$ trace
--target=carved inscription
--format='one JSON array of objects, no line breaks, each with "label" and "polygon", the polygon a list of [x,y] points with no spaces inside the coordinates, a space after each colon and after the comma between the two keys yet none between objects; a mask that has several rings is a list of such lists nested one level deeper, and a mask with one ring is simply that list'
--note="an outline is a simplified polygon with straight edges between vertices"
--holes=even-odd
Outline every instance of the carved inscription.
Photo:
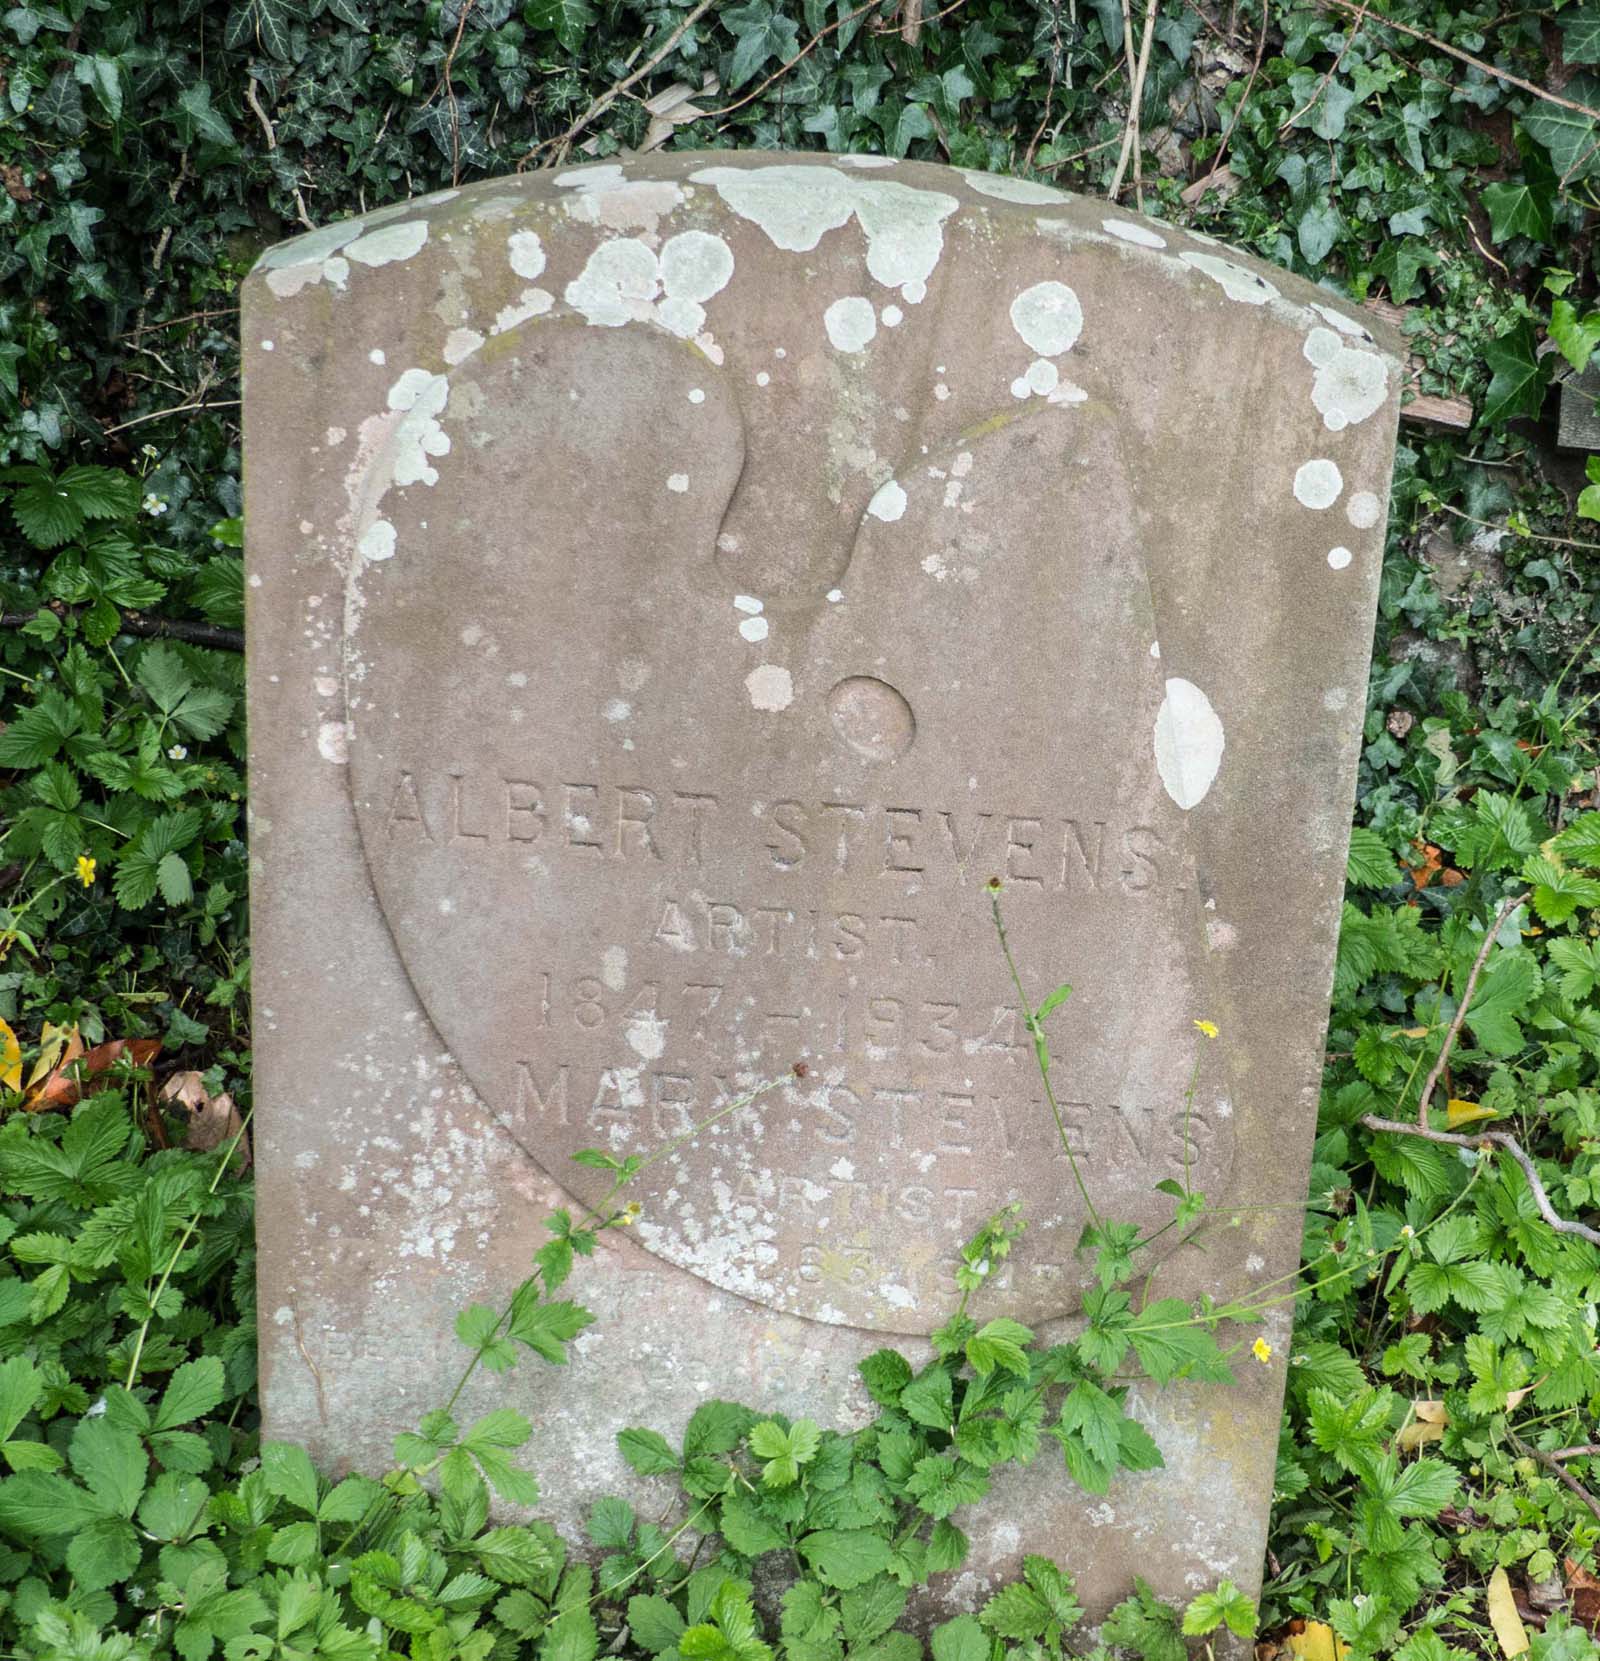
[{"label": "carved inscription", "polygon": [[[458,771],[441,774],[420,768],[395,773],[384,828],[385,840],[417,839],[431,845],[537,848],[550,857],[595,864],[633,863],[692,873],[715,867],[737,846],[757,849],[762,871],[915,879],[931,886],[979,886],[994,874],[1014,886],[1055,893],[1119,891],[1133,896],[1183,879],[1175,855],[1156,828],[1107,813],[1070,815],[970,807],[927,807],[781,797],[757,802],[726,802],[713,791],[546,776],[549,780]],[[751,903],[750,915],[789,910]]]},{"label": "carved inscription", "polygon": [[[423,757],[389,770],[377,801],[379,861],[433,870],[449,918],[478,894],[496,896],[482,918],[516,970],[498,989],[497,1062],[480,1086],[530,1151],[599,1146],[620,1154],[670,1145],[764,1077],[800,1072],[783,1090],[725,1120],[671,1165],[639,1228],[647,1245],[737,1291],[823,1316],[913,1328],[937,1302],[955,1249],[989,1210],[1022,1197],[1034,1228],[997,1289],[1025,1317],[1071,1307],[1085,1274],[1073,1251],[1084,1220],[1066,1151],[1040,1086],[1017,997],[991,935],[984,883],[999,875],[1021,927],[1123,929],[1131,942],[1161,937],[1161,911],[1195,903],[1174,827],[1108,801],[1073,808],[929,797],[729,791],[640,767],[609,775],[576,765],[434,767]],[[1185,1090],[1196,1051],[1183,1034],[1174,1064],[1157,1072],[1135,1064],[1144,1017],[1069,1007],[1052,1021],[1064,1061],[1057,1083],[1062,1127],[1086,1181],[1122,1214],[1166,1216],[1171,1202],[1149,1199],[1162,1177],[1220,1183],[1232,1162],[1231,1105],[1224,1089]],[[540,923],[555,892],[584,920],[582,940],[551,936]]]}]

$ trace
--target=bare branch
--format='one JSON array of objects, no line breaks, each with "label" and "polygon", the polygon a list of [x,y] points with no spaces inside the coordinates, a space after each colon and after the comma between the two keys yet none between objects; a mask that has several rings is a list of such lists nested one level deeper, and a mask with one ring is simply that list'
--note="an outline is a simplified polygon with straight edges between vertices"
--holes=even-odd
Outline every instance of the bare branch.
[{"label": "bare branch", "polygon": [[[152,617],[137,611],[123,611],[117,632],[143,638],[170,638],[191,644],[241,652],[245,649],[245,638],[242,631],[204,622]],[[0,614],[0,629],[21,630],[45,609],[58,617],[74,608],[49,607],[34,611]]]},{"label": "bare branch", "polygon": [[1478,980],[1495,940],[1508,917],[1530,897],[1525,892],[1503,901],[1491,925],[1486,929],[1484,938],[1470,971],[1455,1013],[1438,1056],[1426,1079],[1418,1104],[1417,1123],[1425,1131],[1428,1125],[1427,1114],[1433,1092],[1443,1072],[1460,1031]]},{"label": "bare branch", "polygon": [[1486,1143],[1501,1148],[1515,1160],[1523,1171],[1540,1215],[1555,1232],[1575,1235],[1600,1247],[1600,1231],[1582,1223],[1562,1218],[1554,1211],[1534,1162],[1513,1136],[1505,1132],[1484,1129],[1465,1134],[1438,1130],[1368,1114],[1358,1121],[1366,1128],[1378,1132],[1410,1136],[1438,1144],[1480,1150]]}]

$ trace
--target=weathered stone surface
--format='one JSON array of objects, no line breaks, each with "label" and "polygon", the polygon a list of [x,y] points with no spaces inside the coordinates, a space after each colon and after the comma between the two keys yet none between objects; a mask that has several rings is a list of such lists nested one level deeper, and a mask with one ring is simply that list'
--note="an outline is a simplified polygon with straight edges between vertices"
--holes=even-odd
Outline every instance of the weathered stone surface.
[{"label": "weathered stone surface", "polygon": [[[601,1317],[564,1376],[531,1364],[479,1394],[517,1402],[541,1425],[536,1461],[553,1507],[571,1518],[601,1489],[633,1486],[612,1434],[636,1421],[674,1431],[708,1393],[844,1423],[869,1411],[851,1369],[888,1332],[915,1341],[945,1317],[952,1248],[1001,1203],[1022,1199],[1031,1228],[988,1310],[1070,1324],[1085,1278],[1072,1250],[1084,1217],[1037,1083],[982,885],[1002,876],[1014,946],[1035,998],[1060,978],[1076,989],[1053,1023],[1068,1129],[1102,1210],[1149,1224],[1170,1214],[1154,1183],[1184,1174],[1235,1214],[1163,1263],[1158,1289],[1242,1294],[1295,1266],[1397,412],[1397,356],[1327,294],[1180,231],[1025,182],[872,159],[715,153],[585,167],[450,191],[274,248],[246,286],[245,337],[263,1360],[268,1432],[370,1467],[455,1371],[450,1318],[521,1276],[549,1205],[601,1187],[565,1157],[582,1146],[649,1151],[761,1078],[806,1071],[650,1170],[636,1240],[611,1237],[577,1290]],[[1232,1389],[1137,1393],[1169,1465],[1089,1502],[1046,1460],[1002,1494],[945,1601],[968,1602],[1025,1549],[1056,1552],[1101,1605],[1140,1572],[1170,1592],[1259,1573],[1289,1323],[1286,1302],[1266,1322],[1278,1356]]]}]

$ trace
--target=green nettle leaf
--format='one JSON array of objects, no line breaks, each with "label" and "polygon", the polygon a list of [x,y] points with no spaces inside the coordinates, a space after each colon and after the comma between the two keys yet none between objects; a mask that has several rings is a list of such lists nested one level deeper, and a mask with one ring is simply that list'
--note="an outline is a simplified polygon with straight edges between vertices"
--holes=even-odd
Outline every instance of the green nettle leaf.
[{"label": "green nettle leaf", "polygon": [[1224,1625],[1239,1638],[1253,1637],[1257,1623],[1256,1604],[1230,1580],[1225,1579],[1212,1591],[1201,1594],[1191,1601],[1185,1612],[1182,1629],[1185,1634],[1192,1636],[1204,1636]]},{"label": "green nettle leaf", "polygon": [[296,1444],[284,1443],[266,1443],[261,1449],[261,1469],[264,1482],[270,1491],[308,1515],[315,1516],[318,1505],[318,1486],[315,1470],[305,1449]]},{"label": "green nettle leaf", "polygon": [[874,1530],[820,1530],[807,1535],[800,1542],[800,1551],[819,1579],[826,1585],[842,1590],[850,1590],[889,1570],[892,1560],[892,1551],[888,1540]]},{"label": "green nettle leaf", "polygon": [[1026,1378],[1029,1371],[1029,1362],[1025,1347],[1032,1342],[1034,1334],[1031,1329],[1013,1320],[1002,1318],[987,1322],[966,1344],[967,1361],[981,1377],[987,1377],[998,1368]]},{"label": "green nettle leaf", "polygon": [[990,1643],[977,1618],[970,1614],[962,1614],[934,1628],[929,1639],[933,1661],[989,1661]]},{"label": "green nettle leaf", "polygon": [[1481,423],[1493,427],[1517,416],[1536,417],[1541,410],[1549,374],[1549,364],[1537,356],[1532,323],[1525,319],[1484,345],[1484,360],[1493,375],[1479,417]]},{"label": "green nettle leaf", "polygon": [[174,1370],[152,1419],[152,1429],[157,1432],[171,1430],[207,1415],[220,1404],[227,1392],[223,1362],[216,1356],[206,1356],[184,1364]]},{"label": "green nettle leaf", "polygon": [[939,1519],[948,1518],[954,1510],[982,1497],[988,1491],[988,1480],[981,1470],[949,1454],[928,1455],[917,1461],[906,1484],[906,1491],[917,1503],[920,1509]]},{"label": "green nettle leaf", "polygon": [[954,1417],[952,1381],[949,1373],[941,1366],[934,1366],[906,1386],[900,1395],[900,1407],[914,1421],[929,1428],[948,1431]]},{"label": "green nettle leaf", "polygon": [[1387,888],[1401,881],[1401,872],[1396,861],[1380,837],[1369,828],[1357,826],[1352,830],[1347,863],[1347,880],[1351,886],[1369,889]]},{"label": "green nettle leaf", "polygon": [[630,1428],[619,1433],[617,1438],[619,1449],[633,1470],[643,1476],[663,1475],[677,1472],[680,1460],[662,1435],[652,1430],[640,1428]]},{"label": "green nettle leaf", "polygon": [[683,1616],[667,1599],[658,1595],[635,1595],[628,1600],[628,1622],[633,1638],[651,1655],[660,1655],[675,1648],[686,1626]]}]

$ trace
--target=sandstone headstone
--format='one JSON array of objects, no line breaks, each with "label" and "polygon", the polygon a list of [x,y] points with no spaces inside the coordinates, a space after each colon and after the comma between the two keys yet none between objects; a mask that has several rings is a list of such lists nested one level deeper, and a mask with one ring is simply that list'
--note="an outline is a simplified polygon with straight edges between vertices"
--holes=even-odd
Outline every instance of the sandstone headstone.
[{"label": "sandstone headstone", "polygon": [[[599,1316],[565,1374],[530,1363],[477,1396],[528,1410],[549,1502],[569,1519],[600,1491],[635,1485],[612,1440],[630,1422],[675,1430],[709,1393],[840,1424],[868,1413],[853,1364],[890,1334],[914,1344],[949,1313],[951,1254],[987,1213],[1020,1198],[1030,1229],[984,1308],[1054,1331],[1079,1308],[1082,1210],[1037,1083],[983,885],[1003,878],[1013,946],[1036,999],[1061,978],[1076,990],[1052,1021],[1067,1128],[1102,1210],[1149,1225],[1171,1214],[1155,1183],[1182,1175],[1236,1213],[1163,1262],[1157,1290],[1242,1294],[1295,1268],[1397,416],[1399,357],[1333,296],[1193,235],[1029,182],[872,158],[715,153],[586,166],[447,191],[273,248],[247,283],[244,317],[262,1340],[267,1429],[338,1465],[383,1466],[392,1433],[438,1402],[459,1364],[452,1316],[521,1278],[550,1205],[599,1191],[572,1151],[655,1149],[761,1078],[806,1071],[649,1171],[634,1239],[611,1235],[574,1290]],[[1232,1387],[1135,1393],[1168,1464],[1089,1500],[1046,1458],[995,1501],[946,1600],[966,1604],[1029,1549],[1057,1553],[1101,1608],[1140,1572],[1167,1593],[1259,1576],[1289,1330],[1286,1302],[1265,1323],[1276,1355]]]}]

